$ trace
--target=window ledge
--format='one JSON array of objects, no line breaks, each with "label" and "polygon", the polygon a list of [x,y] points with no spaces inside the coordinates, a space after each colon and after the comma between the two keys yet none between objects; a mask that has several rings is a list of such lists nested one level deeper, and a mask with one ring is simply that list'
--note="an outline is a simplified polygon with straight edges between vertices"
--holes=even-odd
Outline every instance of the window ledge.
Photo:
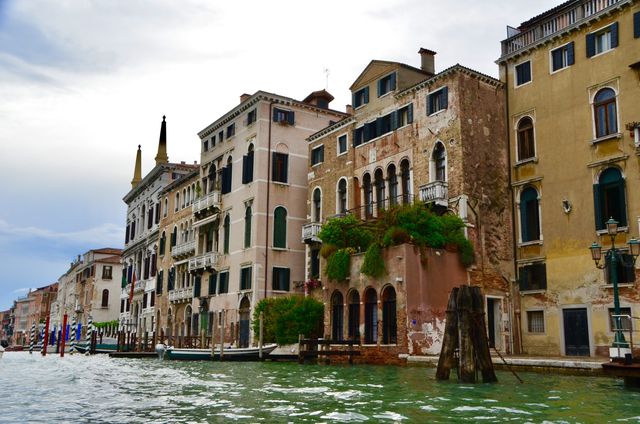
[{"label": "window ledge", "polygon": [[288,248],[285,248],[272,246],[272,250],[276,251],[280,251],[285,252],[289,250]]},{"label": "window ledge", "polygon": [[276,181],[272,180],[271,182],[274,184],[282,186],[288,186],[291,185],[287,182],[284,182]]},{"label": "window ledge", "polygon": [[335,156],[338,157],[343,156],[347,154],[347,151],[341,153],[339,153]]},{"label": "window ledge", "polygon": [[[634,287],[635,283],[624,283],[620,284],[617,284],[618,288],[629,288]],[[613,289],[613,285],[611,284],[602,284],[601,287],[605,289]]]},{"label": "window ledge", "polygon": [[448,109],[446,108],[442,108],[444,109],[441,109],[431,114],[427,114],[427,116],[432,117],[442,113]]},{"label": "window ledge", "polygon": [[527,164],[532,163],[538,163],[538,157],[536,156],[517,161],[514,166],[517,167]]},{"label": "window ledge", "polygon": [[535,294],[542,294],[546,292],[548,290],[544,289],[532,289],[530,290],[520,290],[520,294],[522,295]]},{"label": "window ledge", "polygon": [[[608,235],[608,233],[606,229],[602,229],[600,230],[596,230],[596,234],[599,236],[604,236]],[[618,233],[628,233],[629,231],[628,225],[623,227],[618,227]]]},{"label": "window ledge", "polygon": [[543,241],[541,240],[533,240],[535,241],[520,242],[518,243],[518,247],[524,247],[536,245],[543,245]]},{"label": "window ledge", "polygon": [[596,138],[590,141],[591,144],[594,145],[601,142],[613,139],[621,139],[622,137],[622,133],[618,132],[616,133],[610,134]]},{"label": "window ledge", "polygon": [[323,161],[324,162],[319,162],[310,166],[313,168],[315,168],[323,164],[325,162]]},{"label": "window ledge", "polygon": [[532,79],[528,81],[521,84],[515,84],[514,88],[519,88],[532,84]]}]

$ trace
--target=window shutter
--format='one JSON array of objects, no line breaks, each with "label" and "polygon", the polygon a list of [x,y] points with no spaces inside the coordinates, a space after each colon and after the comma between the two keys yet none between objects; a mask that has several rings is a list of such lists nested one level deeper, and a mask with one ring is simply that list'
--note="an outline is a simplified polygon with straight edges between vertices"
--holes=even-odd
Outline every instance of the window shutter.
[{"label": "window shutter", "polygon": [[243,159],[242,178],[242,183],[245,184],[248,182],[249,182],[248,175],[248,156],[244,154]]},{"label": "window shutter", "polygon": [[194,297],[200,297],[201,289],[201,278],[200,276],[196,276],[195,278],[194,289]]},{"label": "window shutter", "polygon": [[620,178],[617,185],[618,192],[618,198],[620,203],[619,205],[620,215],[619,219],[620,223],[619,226],[623,227],[627,226],[626,200],[625,189],[625,183],[624,179]]},{"label": "window shutter", "polygon": [[520,222],[521,238],[523,243],[529,241],[528,224],[527,226],[528,221],[527,206],[527,201],[522,199],[521,195],[520,208]]},{"label": "window shutter", "polygon": [[432,94],[428,94],[426,98],[427,108],[427,115],[429,115],[433,114],[433,109]]},{"label": "window shutter", "polygon": [[618,22],[615,22],[615,23],[611,25],[611,47],[613,48],[618,47],[619,42],[618,31],[618,26],[619,28]]},{"label": "window shutter", "polygon": [[593,184],[594,204],[594,212],[595,218],[596,230],[600,230],[605,228],[605,224],[602,218],[601,202],[600,197],[600,189],[599,184]]},{"label": "window shutter", "polygon": [[382,94],[382,80],[380,79],[378,80],[377,81],[377,95],[379,98]]},{"label": "window shutter", "polygon": [[286,268],[282,270],[283,280],[282,289],[286,291],[289,291],[290,289],[290,269],[288,268]]},{"label": "window shutter", "polygon": [[354,149],[357,145],[356,140],[356,136],[357,132],[355,128],[352,132],[352,147],[354,147]]},{"label": "window shutter", "polygon": [[125,231],[125,243],[126,245],[129,241],[129,231],[130,227],[128,224]]},{"label": "window shutter", "polygon": [[320,162],[324,162],[324,146],[323,144],[320,148]]},{"label": "window shutter", "polygon": [[214,273],[209,276],[209,282],[208,293],[209,295],[213,295],[216,294],[217,276],[218,275]]},{"label": "window shutter", "polygon": [[586,39],[586,53],[587,57],[591,57],[595,55],[595,34],[587,34]]},{"label": "window shutter", "polygon": [[295,121],[295,112],[293,111],[289,111],[287,114],[287,118],[288,122],[290,125],[294,125]]},{"label": "window shutter", "polygon": [[636,12],[633,16],[634,36],[634,38],[640,38],[640,12]]},{"label": "window shutter", "polygon": [[[442,102],[441,102],[443,110],[448,108],[448,88],[446,85],[442,90]],[[530,72],[530,67],[529,69],[529,74]]]},{"label": "window shutter", "polygon": [[352,105],[354,108],[358,106],[356,103],[356,94],[354,91],[352,94]]},{"label": "window shutter", "polygon": [[554,71],[560,69],[562,66],[562,49],[558,49],[554,51],[553,51],[551,57],[552,55],[552,70]]},{"label": "window shutter", "polygon": [[381,135],[383,132],[383,122],[382,118],[377,118],[375,122],[376,134],[376,136]]},{"label": "window shutter", "polygon": [[272,163],[272,174],[271,176],[273,181],[278,181],[277,160],[277,154],[276,152],[272,152],[272,159],[271,157]]},{"label": "window shutter", "polygon": [[390,118],[391,124],[391,129],[392,131],[397,129],[398,127],[398,111],[396,110],[391,113],[391,120]]},{"label": "window shutter", "polygon": [[408,107],[408,122],[409,124],[413,123],[413,105],[411,102]]},{"label": "window shutter", "polygon": [[272,118],[273,122],[278,122],[277,120],[279,109],[275,108],[273,110],[273,114]]},{"label": "window shutter", "polygon": [[528,279],[529,267],[526,266],[524,267],[519,268],[519,281],[520,291],[524,291],[528,289]]},{"label": "window shutter", "polygon": [[368,86],[364,88],[364,104],[370,103],[369,102],[369,88]]},{"label": "window shutter", "polygon": [[390,88],[391,90],[395,90],[396,88],[396,74],[395,72],[391,74],[390,79]]}]

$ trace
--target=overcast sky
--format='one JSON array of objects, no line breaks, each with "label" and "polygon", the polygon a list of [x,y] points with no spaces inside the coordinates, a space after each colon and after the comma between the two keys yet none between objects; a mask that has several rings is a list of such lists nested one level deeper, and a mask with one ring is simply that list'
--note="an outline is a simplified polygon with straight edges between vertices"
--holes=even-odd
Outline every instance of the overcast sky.
[{"label": "overcast sky", "polygon": [[399,61],[419,67],[419,47],[436,50],[436,71],[458,63],[496,77],[500,43],[506,36],[506,25],[514,26],[558,4],[559,0],[436,1],[432,0],[294,1],[146,1],[0,0],[0,181],[0,310],[9,308],[14,298],[26,294],[29,287],[39,287],[57,281],[73,257],[95,247],[122,247],[126,209],[121,197],[129,190],[137,144],[142,144],[144,174],[153,167],[162,115],[167,115],[169,161],[199,161],[199,140],[196,133],[237,104],[241,94],[263,90],[301,99],[312,91],[327,88],[337,98],[330,106],[341,111],[350,100],[349,86],[371,59]]}]

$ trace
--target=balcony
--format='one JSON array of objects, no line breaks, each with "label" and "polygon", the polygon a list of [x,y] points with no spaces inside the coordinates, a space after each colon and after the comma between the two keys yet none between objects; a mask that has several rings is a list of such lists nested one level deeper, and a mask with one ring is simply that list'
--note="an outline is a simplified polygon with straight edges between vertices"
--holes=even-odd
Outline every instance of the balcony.
[{"label": "balcony", "polygon": [[448,206],[448,186],[447,182],[441,181],[435,181],[419,187],[419,192],[420,200],[425,203],[434,203],[440,206]]},{"label": "balcony", "polygon": [[322,226],[322,224],[316,222],[306,223],[308,224],[303,225],[302,230],[302,242],[307,244],[312,243],[318,243],[322,241],[317,237],[320,231]]},{"label": "balcony", "polygon": [[215,190],[195,200],[192,205],[192,211],[194,214],[198,214],[208,209],[216,210],[220,208],[220,190]]},{"label": "balcony", "polygon": [[197,256],[193,258],[189,259],[188,270],[191,272],[200,269],[210,268],[215,269],[218,264],[219,257],[218,253],[214,252],[209,252],[202,255]]},{"label": "balcony", "polygon": [[194,240],[179,244],[175,246],[171,249],[171,253],[172,257],[188,256],[195,253],[196,244]]},{"label": "balcony", "polygon": [[568,8],[561,9],[546,18],[532,23],[532,26],[526,26],[522,30],[513,28],[509,28],[508,38],[502,42],[502,56],[506,56],[535,44],[544,39],[550,38],[557,34],[579,26],[598,15],[604,14],[618,6],[632,2],[629,0],[584,0],[575,4]]},{"label": "balcony", "polygon": [[185,302],[190,301],[193,297],[193,287],[189,287],[187,288],[175,289],[168,292],[169,301],[175,303]]}]

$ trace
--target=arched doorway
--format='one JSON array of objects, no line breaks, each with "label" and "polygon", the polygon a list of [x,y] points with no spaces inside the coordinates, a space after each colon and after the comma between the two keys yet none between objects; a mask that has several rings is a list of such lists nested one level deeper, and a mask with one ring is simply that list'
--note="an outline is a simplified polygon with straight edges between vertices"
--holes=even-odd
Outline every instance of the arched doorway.
[{"label": "arched doorway", "polygon": [[358,291],[352,290],[348,296],[348,337],[353,340],[358,340],[360,337],[359,327],[360,325],[360,297]]},{"label": "arched doorway", "polygon": [[340,291],[336,290],[333,294],[331,300],[331,308],[332,314],[331,318],[332,328],[332,340],[343,341],[343,327],[344,305],[343,295]]},{"label": "arched doorway", "polygon": [[250,302],[247,296],[244,296],[240,303],[239,314],[239,347],[248,347],[250,339]]},{"label": "arched doorway", "polygon": [[373,344],[377,343],[378,312],[377,309],[377,294],[374,288],[368,288],[365,292],[365,344]]},{"label": "arched doorway", "polygon": [[192,324],[191,326],[192,316],[192,309],[190,305],[188,305],[185,310],[184,327],[184,332],[187,337],[191,336],[191,332]]},{"label": "arched doorway", "polygon": [[172,315],[173,313],[171,308],[169,308],[167,315],[166,332],[167,332],[166,336],[170,337],[174,335],[173,326],[174,321]]},{"label": "arched doorway", "polygon": [[383,344],[397,344],[397,325],[396,302],[396,294],[395,290],[391,285],[384,289],[382,294],[383,310],[382,309]]}]

